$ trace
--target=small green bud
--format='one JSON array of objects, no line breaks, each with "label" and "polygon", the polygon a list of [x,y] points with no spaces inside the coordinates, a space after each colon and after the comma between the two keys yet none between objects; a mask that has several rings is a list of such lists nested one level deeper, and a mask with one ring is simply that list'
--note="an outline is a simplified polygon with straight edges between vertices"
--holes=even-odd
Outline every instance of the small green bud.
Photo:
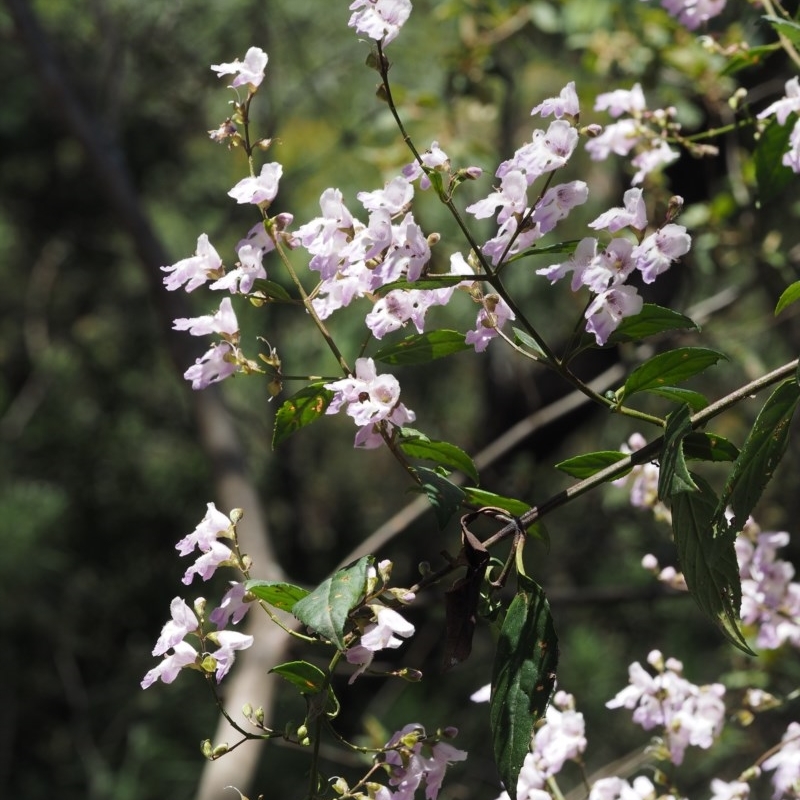
[{"label": "small green bud", "polygon": [[212,755],[212,759],[218,758],[225,754],[229,751],[229,745],[226,743],[222,743],[213,748]]},{"label": "small green bud", "polygon": [[306,747],[310,746],[311,742],[310,738],[306,737],[299,741],[299,744],[304,747]]},{"label": "small green bud", "polygon": [[236,525],[241,520],[244,515],[243,509],[236,508],[231,511],[229,516],[233,524]]},{"label": "small green bud", "polygon": [[201,751],[203,755],[207,759],[212,759],[213,751],[211,743],[209,739],[207,739],[201,742]]},{"label": "small green bud", "polygon": [[255,711],[255,720],[259,725],[263,725],[265,717],[265,713],[263,707],[258,707]]},{"label": "small green bud", "polygon": [[308,732],[307,725],[303,724],[298,727],[297,732],[296,732],[298,739],[302,740],[308,737]]},{"label": "small green bud", "polygon": [[347,782],[341,777],[337,777],[332,783],[332,787],[333,791],[340,795],[344,795],[349,793],[349,786]]},{"label": "small green bud", "polygon": [[249,703],[245,703],[242,708],[242,712],[246,719],[251,719],[253,712],[253,708]]}]

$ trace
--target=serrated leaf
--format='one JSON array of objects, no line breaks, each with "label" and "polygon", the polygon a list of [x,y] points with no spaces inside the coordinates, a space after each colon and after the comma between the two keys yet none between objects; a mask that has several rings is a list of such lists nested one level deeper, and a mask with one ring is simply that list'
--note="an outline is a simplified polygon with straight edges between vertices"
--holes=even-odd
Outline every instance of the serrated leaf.
[{"label": "serrated leaf", "polygon": [[615,331],[609,336],[608,343],[613,344],[632,341],[639,341],[643,339],[666,331],[688,329],[699,330],[697,324],[689,317],[667,308],[662,307],[655,304],[644,304],[640,313],[634,316],[624,318]]},{"label": "serrated leaf", "polygon": [[274,666],[268,672],[278,674],[292,684],[299,690],[300,694],[309,697],[326,693],[324,712],[330,717],[336,717],[340,709],[340,704],[325,673],[317,667],[305,661],[293,661]]},{"label": "serrated leaf", "polygon": [[688,405],[692,411],[696,412],[705,408],[709,405],[709,401],[705,396],[698,392],[678,387],[661,387],[646,390],[648,393],[663,397],[673,402]]},{"label": "serrated leaf", "polygon": [[717,528],[713,523],[718,502],[712,489],[700,476],[693,474],[692,479],[699,490],[695,492],[681,492],[673,496],[671,509],[673,522],[673,532],[680,563],[689,591],[705,614],[714,621],[729,641],[745,652],[752,655],[739,626],[739,617],[741,602],[741,587],[738,564],[734,547],[735,531],[727,526]]},{"label": "serrated leaf", "polygon": [[547,356],[533,337],[521,329],[513,326],[512,330],[518,342],[532,351],[542,360],[549,361]]},{"label": "serrated leaf", "polygon": [[412,458],[433,461],[443,466],[459,470],[476,483],[480,483],[477,470],[473,461],[468,454],[456,446],[446,442],[427,439],[427,437],[416,437],[406,438],[405,436],[398,441],[398,448],[406,455]]},{"label": "serrated leaf", "polygon": [[789,286],[781,295],[775,309],[775,316],[782,312],[788,306],[800,300],[800,281],[796,281]]},{"label": "serrated leaf", "polygon": [[272,448],[276,447],[297,431],[318,419],[324,414],[334,396],[334,392],[325,388],[323,383],[315,383],[303,388],[283,403],[276,414],[272,443]]},{"label": "serrated leaf", "polygon": [[345,650],[344,633],[349,613],[360,603],[365,594],[368,568],[374,559],[368,554],[353,564],[339,571],[324,581],[313,591],[294,605],[291,613],[305,625],[336,645],[341,650]]},{"label": "serrated leaf", "polygon": [[789,139],[796,120],[796,115],[792,114],[783,126],[773,120],[762,133],[756,145],[754,153],[755,170],[760,202],[766,203],[783,196],[784,192],[788,185],[796,179],[795,173],[788,167],[782,164],[783,155],[789,148]]},{"label": "serrated leaf", "polygon": [[687,347],[669,351],[656,355],[635,369],[628,377],[623,388],[623,397],[629,397],[634,393],[679,383],[703,371],[720,360],[727,360],[727,356],[717,351],[705,348]]},{"label": "serrated leaf", "polygon": [[256,279],[253,284],[250,294],[254,294],[258,291],[270,300],[282,302],[295,302],[286,289],[276,282],[265,279]]},{"label": "serrated leaf", "polygon": [[298,586],[284,582],[260,580],[250,580],[245,583],[246,590],[270,605],[281,610],[291,612],[294,605],[308,595],[309,591]]},{"label": "serrated leaf", "polygon": [[379,349],[374,355],[374,359],[388,364],[399,365],[406,365],[426,363],[461,351],[471,349],[471,345],[465,344],[465,335],[456,331],[448,330],[439,330],[420,334],[415,334],[407,337],[400,342]]},{"label": "serrated leaf", "polygon": [[739,456],[739,450],[730,441],[719,435],[700,431],[694,431],[686,436],[683,442],[684,457],[688,459],[716,462],[733,461]]},{"label": "serrated leaf", "polygon": [[558,656],[558,643],[548,603],[543,591],[531,581],[520,577],[523,587],[511,602],[501,628],[493,669],[490,720],[494,755],[501,779],[512,797],[516,796],[517,779],[524,760],[530,749],[532,733],[535,725],[544,714],[555,685]]},{"label": "serrated leaf", "polygon": [[617,451],[596,451],[565,460],[555,465],[556,468],[578,479],[585,479],[628,456],[624,453]]},{"label": "serrated leaf", "polygon": [[664,437],[664,442],[660,459],[660,465],[658,485],[658,496],[662,501],[673,497],[679,493],[697,491],[697,487],[692,479],[685,461],[683,450],[683,440],[692,430],[690,412],[688,406],[684,405],[667,416]]},{"label": "serrated leaf", "polygon": [[717,520],[722,519],[726,508],[731,505],[734,515],[733,526],[737,532],[742,529],[786,450],[791,420],[800,400],[800,388],[795,380],[788,380],[780,384],[766,402],[759,414],[734,464],[721,496],[717,516]]},{"label": "serrated leaf", "polygon": [[444,528],[452,517],[459,509],[465,497],[464,491],[434,470],[423,467],[414,467],[413,471],[418,476],[422,490],[432,505],[440,528]]}]

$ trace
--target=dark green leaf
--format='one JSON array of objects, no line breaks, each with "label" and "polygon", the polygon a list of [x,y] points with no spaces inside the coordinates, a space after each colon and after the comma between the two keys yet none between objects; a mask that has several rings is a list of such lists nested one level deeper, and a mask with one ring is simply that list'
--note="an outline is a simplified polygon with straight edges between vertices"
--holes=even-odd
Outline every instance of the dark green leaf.
[{"label": "dark green leaf", "polygon": [[344,631],[350,611],[360,603],[365,594],[368,568],[374,559],[368,555],[363,557],[352,565],[338,571],[308,595],[293,605],[292,612],[295,617],[308,627],[338,646],[340,650],[345,650]]},{"label": "dark green leaf", "polygon": [[471,349],[471,345],[465,344],[465,334],[450,330],[439,330],[420,334],[414,334],[397,343],[383,347],[374,354],[375,359],[387,364],[404,365],[419,364],[424,363],[465,350]]},{"label": "dark green leaf", "polygon": [[769,22],[778,34],[786,37],[796,46],[800,46],[800,24],[791,20],[771,15],[763,15],[763,19]]},{"label": "dark green leaf", "polygon": [[699,329],[695,322],[688,317],[672,310],[653,304],[644,304],[641,312],[634,316],[623,319],[617,329],[609,336],[608,344],[615,344],[632,341],[639,341],[650,336],[671,330],[684,329]]},{"label": "dark green leaf", "polygon": [[680,492],[672,497],[673,532],[681,566],[689,591],[702,609],[718,626],[723,633],[732,643],[745,652],[752,654],[739,627],[739,615],[741,603],[741,588],[738,564],[734,547],[735,531],[727,526],[715,526],[714,519],[718,501],[713,491],[701,477],[693,474],[692,479],[698,488],[697,492]]},{"label": "dark green leaf", "polygon": [[437,273],[422,276],[415,281],[411,282],[404,278],[402,278],[380,287],[377,291],[382,297],[392,291],[399,290],[429,290],[456,286],[465,281],[480,280],[480,276],[460,275]]},{"label": "dark green leaf", "polygon": [[728,359],[725,355],[717,351],[704,348],[688,347],[669,351],[656,355],[635,369],[628,377],[623,388],[623,396],[628,397],[634,393],[662,387],[681,382],[701,372],[721,359]]},{"label": "dark green leaf", "polygon": [[530,749],[532,733],[535,725],[544,714],[555,685],[558,656],[558,643],[548,603],[543,591],[530,580],[520,577],[523,587],[516,595],[508,609],[501,629],[493,668],[490,719],[494,755],[501,779],[512,797],[516,796],[517,781],[522,764]]},{"label": "dark green leaf", "polygon": [[[505,497],[488,491],[472,487],[464,487],[464,493],[465,497],[464,502],[477,508],[492,507],[503,509],[513,516],[520,517],[532,508],[527,504],[514,498]],[[549,546],[549,541],[546,529],[537,522],[527,528],[527,532],[531,535],[542,540]]]},{"label": "dark green leaf", "polygon": [[776,316],[788,306],[800,300],[800,281],[796,281],[789,286],[781,295],[777,304],[774,312]]},{"label": "dark green leaf", "polygon": [[775,199],[783,197],[785,189],[798,177],[790,168],[782,164],[783,155],[789,148],[789,139],[797,116],[792,114],[784,125],[779,125],[776,121],[772,121],[762,133],[757,143],[754,154],[756,177],[759,193],[759,198],[762,203],[767,203]]},{"label": "dark green leaf", "polygon": [[739,451],[730,441],[718,435],[700,431],[694,431],[685,437],[683,441],[684,456],[688,459],[701,460],[714,462],[733,461],[738,457]]},{"label": "dark green leaf", "polygon": [[420,480],[422,489],[432,505],[440,528],[444,528],[454,514],[458,511],[465,496],[464,491],[458,487],[434,470],[422,467],[414,467],[413,470]]},{"label": "dark green leaf", "polygon": [[555,465],[556,468],[578,479],[584,479],[627,457],[625,453],[617,451],[597,451],[565,460]]},{"label": "dark green leaf", "polygon": [[536,356],[542,360],[547,361],[549,360],[547,356],[533,337],[519,328],[513,327],[512,330],[518,342],[519,343],[533,352]]},{"label": "dark green leaf", "polygon": [[697,487],[692,479],[685,461],[683,450],[683,439],[692,431],[690,417],[689,406],[683,405],[667,416],[664,437],[664,443],[661,455],[658,486],[658,497],[663,501],[679,493],[690,491],[697,491]]},{"label": "dark green leaf", "polygon": [[295,302],[289,294],[281,285],[272,281],[265,279],[255,279],[250,295],[258,292],[262,294],[266,297],[274,301],[285,302]]},{"label": "dark green leaf", "polygon": [[268,672],[278,674],[296,687],[303,696],[314,696],[326,691],[327,697],[325,703],[324,712],[330,717],[337,717],[340,707],[339,702],[324,672],[317,667],[305,661],[293,661],[274,666]]},{"label": "dark green leaf", "polygon": [[315,421],[324,414],[334,395],[333,391],[326,389],[322,383],[314,383],[302,389],[283,403],[276,413],[272,444],[274,449],[293,433]]},{"label": "dark green leaf", "polygon": [[430,440],[425,437],[418,437],[408,438],[402,437],[398,444],[399,449],[406,455],[412,458],[433,461],[443,466],[459,470],[476,483],[480,482],[479,477],[473,461],[465,452],[456,446],[446,442]]},{"label": "dark green leaf", "polygon": [[245,583],[246,590],[270,605],[281,610],[291,612],[294,604],[308,595],[309,591],[295,585],[283,582],[260,580],[250,580]]},{"label": "dark green leaf", "polygon": [[699,411],[707,407],[709,403],[705,396],[695,391],[677,387],[661,387],[646,390],[650,393],[661,396],[673,402],[680,404],[686,404],[695,412]]},{"label": "dark green leaf", "polygon": [[510,257],[505,262],[509,263],[531,256],[559,254],[573,254],[581,240],[569,240],[542,247],[534,246]]},{"label": "dark green leaf", "polygon": [[728,505],[732,507],[734,514],[733,526],[736,531],[741,530],[771,478],[787,447],[790,424],[800,398],[800,388],[795,380],[789,380],[780,384],[768,399],[758,416],[750,433],[741,450],[723,490],[717,515],[718,520],[722,518]]}]

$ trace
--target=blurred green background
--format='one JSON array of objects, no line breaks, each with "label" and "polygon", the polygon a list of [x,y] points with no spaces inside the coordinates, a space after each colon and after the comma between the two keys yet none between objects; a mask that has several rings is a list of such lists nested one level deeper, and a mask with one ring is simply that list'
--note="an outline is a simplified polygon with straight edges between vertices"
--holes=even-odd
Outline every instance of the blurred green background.
[{"label": "blurred green background", "polygon": [[[197,742],[213,735],[217,715],[202,679],[191,673],[142,693],[138,682],[154,662],[150,653],[184,573],[173,544],[198,523],[231,467],[202,434],[204,413],[181,374],[197,354],[170,325],[180,299],[165,296],[157,267],[190,255],[203,231],[230,264],[233,246],[257,220],[251,208],[236,206],[224,193],[247,172],[242,154],[211,143],[206,134],[228,115],[231,95],[208,65],[234,60],[255,44],[270,53],[267,77],[253,106],[257,135],[276,137],[267,158],[281,161],[285,172],[275,210],[292,211],[297,225],[317,215],[320,192],[337,185],[357,215],[356,191],[378,188],[410,159],[375,88],[378,76],[364,65],[369,49],[347,26],[348,2],[309,0],[152,0],[7,0],[0,8],[0,64],[5,80],[0,125],[0,583],[3,679],[0,683],[0,796],[25,800],[193,798],[204,763]],[[420,149],[436,138],[458,166],[478,164],[489,174],[459,195],[461,206],[488,193],[493,168],[531,136],[530,107],[576,80],[586,122],[608,122],[591,110],[597,93],[641,81],[652,108],[674,105],[690,131],[731,121],[726,99],[740,81],[757,109],[779,96],[792,69],[782,55],[732,78],[718,78],[719,61],[653,3],[603,1],[417,0],[411,20],[390,50],[396,100]],[[562,646],[560,686],[574,693],[589,722],[588,772],[644,742],[622,711],[604,715],[602,704],[625,684],[627,664],[657,646],[685,661],[688,677],[700,684],[726,671],[732,684],[747,678],[788,691],[798,683],[800,666],[779,654],[753,662],[735,655],[686,598],[661,595],[638,564],[645,551],[674,562],[668,531],[628,506],[624,492],[609,488],[570,505],[547,521],[552,547],[530,546],[531,571],[551,595]],[[774,301],[800,271],[800,199],[795,183],[758,213],[747,131],[723,138],[720,157],[701,161],[686,157],[646,188],[651,208],[664,208],[671,193],[684,195],[695,248],[648,298],[685,311],[704,298],[704,332],[656,342],[653,346],[702,343],[732,356],[695,385],[714,398],[798,354],[800,327],[796,313],[772,320]],[[237,431],[236,474],[259,492],[277,564],[297,583],[317,582],[388,517],[414,498],[386,452],[355,453],[348,418],[324,419],[273,452],[269,443],[275,409],[260,378],[236,379],[222,386],[222,411]],[[344,735],[381,737],[409,721],[461,727],[458,744],[473,754],[446,785],[447,798],[494,798],[500,791],[488,751],[486,706],[470,706],[467,696],[490,678],[491,636],[481,628],[472,659],[440,679],[442,597],[432,591],[410,612],[419,633],[395,662],[423,668],[434,680],[412,685],[366,678],[342,690]],[[398,370],[405,403],[418,412],[417,427],[475,453],[513,425],[565,394],[565,388],[495,342],[481,358],[463,354],[427,368]],[[633,431],[629,424],[594,413],[563,414],[481,473],[485,488],[537,503],[570,483],[549,465],[589,449],[615,449]],[[243,330],[279,348],[287,374],[332,374],[336,367],[302,314],[270,307],[242,310]],[[531,274],[544,263],[522,265],[509,281],[532,319],[556,342],[568,335],[583,301]],[[595,164],[579,153],[563,178],[587,180],[592,197],[557,234],[565,239],[582,236],[585,222],[619,201],[631,175],[620,161]],[[458,547],[457,528],[440,531],[428,513],[377,552],[394,560],[397,584],[414,583],[417,563]],[[271,744],[262,748],[251,795],[300,797],[307,755]],[[798,533],[800,449],[795,435],[777,479],[761,505],[761,524]],[[725,738],[723,752],[741,765],[777,740],[797,707]],[[433,261],[437,270],[465,246],[433,197],[424,196],[414,212],[425,230],[443,233]],[[769,34],[746,3],[734,3],[709,32],[756,42]],[[740,444],[760,405],[755,399],[713,427]],[[364,332],[356,319],[333,319],[331,327],[349,358],[356,356]],[[587,376],[647,354],[634,349],[592,355],[582,366]],[[465,301],[431,319],[467,331],[476,310]],[[718,765],[715,758],[692,754],[689,774],[704,787]],[[303,709],[286,689],[278,693],[276,720],[300,719]],[[357,767],[326,748],[326,773],[353,775]],[[222,577],[183,594],[219,599],[226,586]],[[183,311],[206,314],[215,301],[200,289]],[[128,208],[114,193],[114,179],[129,180]],[[270,279],[285,281],[276,264],[267,264]]]}]

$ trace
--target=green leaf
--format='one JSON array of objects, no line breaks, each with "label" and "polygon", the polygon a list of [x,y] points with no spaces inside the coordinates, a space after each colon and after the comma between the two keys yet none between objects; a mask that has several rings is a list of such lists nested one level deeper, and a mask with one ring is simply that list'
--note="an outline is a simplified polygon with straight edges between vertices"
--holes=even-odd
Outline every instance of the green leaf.
[{"label": "green leaf", "polygon": [[721,72],[720,76],[726,76],[735,74],[743,69],[760,64],[773,53],[781,49],[781,45],[777,43],[765,45],[753,46],[745,50],[741,50],[730,57],[728,62]]},{"label": "green leaf", "polygon": [[766,203],[783,196],[785,190],[797,177],[789,167],[782,164],[783,155],[789,148],[789,139],[797,116],[793,113],[783,126],[773,120],[762,133],[757,143],[754,154],[755,168],[760,202]]},{"label": "green leaf", "polygon": [[573,254],[581,240],[569,240],[543,247],[534,246],[525,250],[506,259],[506,264],[531,256],[559,254]]},{"label": "green leaf", "polygon": [[733,461],[739,456],[739,450],[730,441],[718,435],[700,431],[694,431],[686,436],[683,443],[684,456],[688,459],[716,462]]},{"label": "green leaf", "polygon": [[344,631],[349,613],[360,603],[365,594],[368,568],[373,560],[373,556],[367,555],[348,567],[338,571],[332,576],[321,583],[315,590],[295,604],[292,609],[294,616],[304,624],[338,646],[340,650],[345,650]]},{"label": "green leaf", "polygon": [[791,20],[786,19],[771,15],[763,15],[763,19],[769,22],[778,34],[786,37],[796,46],[800,46],[800,24]]},{"label": "green leaf", "polygon": [[422,490],[428,498],[434,510],[440,528],[444,528],[452,517],[459,509],[465,497],[465,492],[451,482],[437,471],[423,467],[414,467],[413,470],[419,479]]},{"label": "green leaf", "polygon": [[585,479],[628,456],[624,453],[617,451],[596,451],[565,460],[555,465],[556,468],[578,479]]},{"label": "green leaf", "polygon": [[733,466],[732,471],[723,490],[717,512],[717,520],[723,519],[725,510],[729,504],[734,512],[733,527],[737,532],[741,530],[771,478],[787,447],[791,420],[800,400],[800,388],[795,380],[787,380],[779,385],[765,403]]},{"label": "green leaf", "polygon": [[623,388],[623,397],[627,397],[635,393],[662,387],[681,382],[701,372],[721,359],[727,360],[727,356],[717,351],[704,348],[688,347],[669,351],[656,355],[635,369],[628,377]]},{"label": "green leaf", "polygon": [[392,291],[401,290],[429,290],[456,286],[462,282],[471,280],[476,281],[480,280],[482,276],[476,275],[472,276],[463,274],[456,275],[439,273],[435,273],[420,276],[416,281],[409,281],[403,278],[381,286],[377,291],[382,297]]},{"label": "green leaf", "polygon": [[301,695],[308,696],[319,695],[326,691],[327,697],[324,711],[330,717],[334,717],[338,714],[340,707],[339,702],[331,687],[326,675],[321,669],[305,661],[293,661],[274,666],[268,672],[278,674],[297,688]]},{"label": "green leaf", "polygon": [[490,719],[494,755],[502,781],[513,798],[516,794],[517,781],[522,764],[530,749],[532,733],[537,722],[544,714],[555,685],[558,656],[558,643],[548,603],[543,591],[531,581],[520,576],[521,588],[509,606],[501,629],[493,668]]},{"label": "green leaf", "polygon": [[789,286],[781,295],[775,309],[775,317],[788,306],[800,300],[800,281],[796,281]]},{"label": "green leaf", "polygon": [[683,405],[667,416],[664,437],[664,443],[661,455],[658,485],[658,498],[664,500],[671,498],[680,493],[697,491],[697,487],[692,479],[685,461],[683,450],[683,440],[692,431],[690,417],[689,406]]},{"label": "green leaf", "polygon": [[459,470],[476,483],[479,483],[479,476],[473,461],[465,452],[456,446],[446,442],[430,440],[425,437],[416,437],[408,438],[402,437],[398,443],[399,449],[406,455],[412,458],[433,461],[443,466]]},{"label": "green leaf", "polygon": [[610,336],[608,340],[608,344],[618,344],[624,342],[637,341],[669,330],[688,329],[699,330],[698,326],[691,318],[667,308],[652,304],[644,304],[641,312],[635,316],[624,318],[618,327]]},{"label": "green leaf", "polygon": [[675,403],[688,405],[694,413],[708,407],[709,402],[705,396],[695,391],[677,387],[661,387],[646,390],[650,393],[661,396]]},{"label": "green leaf", "polygon": [[673,532],[681,566],[689,591],[705,614],[714,621],[726,637],[738,648],[753,655],[739,627],[739,614],[741,603],[741,587],[738,564],[734,547],[735,531],[727,526],[721,527],[713,525],[718,502],[713,490],[700,476],[692,474],[692,479],[699,490],[695,492],[679,492],[672,497]]},{"label": "green leaf", "polygon": [[286,289],[279,284],[266,279],[255,279],[250,295],[259,292],[271,300],[281,302],[295,302]]},{"label": "green leaf", "polygon": [[489,491],[473,487],[464,487],[464,502],[479,508],[493,506],[504,510],[515,516],[521,516],[532,508],[527,504],[519,500],[502,496]]},{"label": "green leaf", "polygon": [[291,612],[294,605],[300,600],[309,595],[309,591],[295,585],[283,582],[260,580],[248,580],[245,584],[245,590],[249,592],[270,605],[281,610]]},{"label": "green leaf", "polygon": [[409,336],[397,343],[383,347],[374,354],[375,359],[387,364],[402,365],[421,364],[465,350],[471,349],[471,345],[465,344],[465,335],[456,331],[448,330],[438,330],[420,334],[416,334]]},{"label": "green leaf", "polygon": [[313,383],[299,391],[283,403],[276,413],[272,444],[274,449],[296,431],[312,423],[324,414],[334,396],[334,392],[325,388],[323,383]]},{"label": "green leaf", "polygon": [[519,343],[530,350],[540,359],[544,361],[549,361],[547,356],[533,337],[521,329],[514,327],[512,329],[518,343]]}]

